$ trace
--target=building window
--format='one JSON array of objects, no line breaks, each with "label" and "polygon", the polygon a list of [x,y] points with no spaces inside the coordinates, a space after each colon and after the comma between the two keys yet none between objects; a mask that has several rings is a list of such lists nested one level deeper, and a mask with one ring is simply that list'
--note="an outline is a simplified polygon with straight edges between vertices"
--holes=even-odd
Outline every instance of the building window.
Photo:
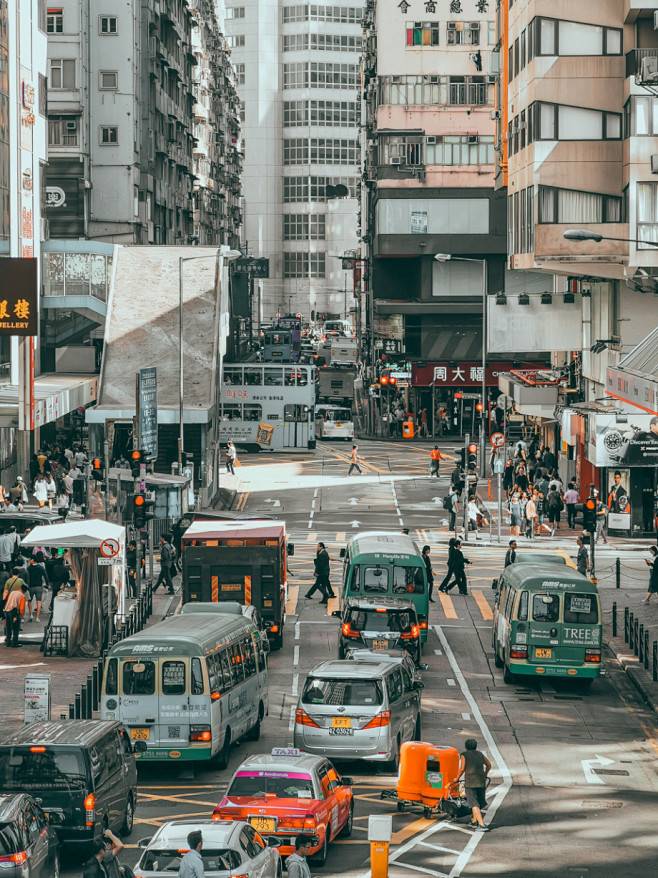
[{"label": "building window", "polygon": [[329,177],[319,176],[303,177],[283,177],[283,203],[293,203],[322,202],[326,200],[326,190],[327,186],[343,185],[348,189],[349,197],[356,198],[357,179],[352,177]]},{"label": "building window", "polygon": [[230,36],[226,37],[227,45],[231,48],[239,48],[245,46],[245,34]]},{"label": "building window", "polygon": [[49,34],[59,34],[63,33],[63,12],[62,8],[47,8],[46,25],[46,32]]},{"label": "building window", "polygon": [[536,102],[528,109],[531,120],[531,136],[528,140],[570,140],[574,141],[597,140],[621,140],[621,114],[564,105]]},{"label": "building window", "polygon": [[496,21],[488,21],[487,24],[487,30],[488,40],[487,38],[488,45],[496,45]]},{"label": "building window", "polygon": [[542,224],[561,223],[600,223],[621,222],[622,214],[622,199],[618,197],[580,191],[540,186],[538,197],[538,222]]},{"label": "building window", "polygon": [[396,135],[394,136],[380,136],[379,141],[379,165],[413,166],[423,166],[425,162],[424,151],[424,137],[417,135],[410,135],[404,136]]},{"label": "building window", "polygon": [[534,191],[533,186],[523,190],[518,191],[508,197],[508,254],[534,252]]},{"label": "building window", "polygon": [[360,36],[348,35],[316,33],[312,34],[299,34],[283,35],[283,51],[303,51],[309,48],[313,50],[326,51],[361,52],[362,40]]},{"label": "building window", "polygon": [[100,145],[114,145],[118,144],[118,126],[100,126]]},{"label": "building window", "polygon": [[626,104],[624,110],[625,123],[624,128],[624,136],[658,136],[658,97],[646,96],[633,96]]},{"label": "building window", "polygon": [[292,214],[283,216],[283,240],[324,240],[326,235],[325,230],[326,226],[325,215],[321,214]]},{"label": "building window", "polygon": [[99,33],[102,35],[116,35],[118,32],[118,18],[114,16],[101,15],[103,16],[99,16]]},{"label": "building window", "polygon": [[450,76],[449,104],[456,105],[485,105],[488,101],[488,95],[486,82],[484,77],[470,76]]},{"label": "building window", "polygon": [[99,76],[99,88],[102,90],[118,90],[118,71],[100,71]]},{"label": "building window", "polygon": [[425,147],[425,165],[494,165],[494,136],[476,135],[456,135],[454,136],[427,136]]},{"label": "building window", "polygon": [[356,116],[356,102],[345,101],[313,100],[311,101],[283,101],[283,125],[289,127],[298,127],[310,124],[319,126],[342,127],[356,127],[357,123]]},{"label": "building window", "polygon": [[325,278],[325,253],[306,253],[294,252],[292,253],[283,253],[284,261],[283,274],[284,278]]},{"label": "building window", "polygon": [[617,56],[622,54],[622,30],[586,23],[544,18],[534,18],[528,28],[529,49],[532,57],[537,56],[590,56],[613,55]]},{"label": "building window", "polygon": [[59,117],[51,117],[48,121],[48,145],[54,147],[73,147],[78,146],[79,119],[75,116],[61,116]]},{"label": "building window", "polygon": [[65,89],[70,90],[76,88],[76,64],[75,60],[59,59],[51,59],[49,63],[50,67],[49,87],[52,89]]},{"label": "building window", "polygon": [[406,46],[411,47],[434,46],[439,46],[439,21],[421,22],[406,21]]},{"label": "building window", "polygon": [[478,45],[480,41],[480,26],[479,22],[471,22],[449,21],[447,24],[447,45]]},{"label": "building window", "polygon": [[230,20],[231,19],[245,19],[245,7],[226,7],[226,18]]},{"label": "building window", "polygon": [[245,63],[239,63],[234,65],[235,72],[238,85],[245,85]]},{"label": "building window", "polygon": [[357,85],[357,66],[348,64],[336,64],[320,62],[312,62],[310,65],[310,79],[309,84],[311,87],[328,88],[355,88]]},{"label": "building window", "polygon": [[322,21],[340,23],[360,23],[363,15],[363,9],[354,7],[314,5],[283,6],[283,22],[288,23],[304,21]]},{"label": "building window", "polygon": [[[636,238],[658,243],[658,183],[648,182],[637,183],[636,191],[637,217]],[[650,244],[638,244],[636,248],[654,250]]]}]

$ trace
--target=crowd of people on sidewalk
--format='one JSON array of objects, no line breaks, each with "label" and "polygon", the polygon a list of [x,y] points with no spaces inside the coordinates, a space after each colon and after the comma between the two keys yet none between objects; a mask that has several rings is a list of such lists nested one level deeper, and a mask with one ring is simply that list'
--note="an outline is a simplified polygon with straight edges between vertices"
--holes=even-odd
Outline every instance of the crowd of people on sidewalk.
[{"label": "crowd of people on sidewalk", "polygon": [[85,449],[80,445],[75,450],[67,445],[62,448],[45,446],[33,454],[30,463],[30,488],[26,483],[22,476],[18,476],[10,487],[6,488],[0,484],[0,506],[4,512],[23,512],[26,505],[34,501],[40,509],[56,510],[62,519],[66,519],[69,512],[75,512],[77,507],[85,504],[85,482],[84,469],[88,461]]}]

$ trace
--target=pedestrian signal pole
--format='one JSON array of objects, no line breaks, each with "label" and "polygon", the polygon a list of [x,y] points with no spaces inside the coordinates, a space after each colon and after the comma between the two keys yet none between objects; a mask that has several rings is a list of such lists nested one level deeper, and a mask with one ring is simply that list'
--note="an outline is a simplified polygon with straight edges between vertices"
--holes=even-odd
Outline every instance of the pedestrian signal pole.
[{"label": "pedestrian signal pole", "polygon": [[464,489],[462,501],[463,503],[463,515],[464,537],[464,542],[468,542],[468,501],[469,491],[468,468],[470,437],[469,433],[464,435]]}]

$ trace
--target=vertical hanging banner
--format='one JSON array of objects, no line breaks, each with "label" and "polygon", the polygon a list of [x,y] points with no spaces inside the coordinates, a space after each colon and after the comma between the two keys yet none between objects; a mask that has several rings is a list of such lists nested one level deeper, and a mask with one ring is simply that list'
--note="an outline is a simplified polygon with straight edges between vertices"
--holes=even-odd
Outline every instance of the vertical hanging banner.
[{"label": "vertical hanging banner", "polygon": [[149,459],[154,460],[158,457],[157,399],[157,367],[143,368],[138,372],[139,401],[139,425],[140,447],[145,450]]}]

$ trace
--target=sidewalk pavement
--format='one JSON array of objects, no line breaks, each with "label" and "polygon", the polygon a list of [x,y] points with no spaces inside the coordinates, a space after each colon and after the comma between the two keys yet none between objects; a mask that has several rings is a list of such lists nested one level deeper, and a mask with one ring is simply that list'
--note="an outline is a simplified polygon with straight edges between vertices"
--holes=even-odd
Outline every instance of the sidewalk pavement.
[{"label": "sidewalk pavement", "polygon": [[[0,702],[3,706],[2,715],[3,723],[23,722],[23,701],[24,679],[28,673],[51,674],[51,719],[58,719],[62,716],[68,717],[69,704],[73,702],[99,658],[52,656],[44,656],[40,649],[45,626],[51,614],[42,608],[41,623],[23,621],[20,638],[21,648],[17,650],[4,647],[4,635],[0,640]],[[145,626],[149,627],[173,612],[180,598],[181,582],[178,578],[174,581],[175,595],[171,596],[163,591],[155,592],[153,599],[153,611]],[[133,602],[129,600],[127,610]]]}]

